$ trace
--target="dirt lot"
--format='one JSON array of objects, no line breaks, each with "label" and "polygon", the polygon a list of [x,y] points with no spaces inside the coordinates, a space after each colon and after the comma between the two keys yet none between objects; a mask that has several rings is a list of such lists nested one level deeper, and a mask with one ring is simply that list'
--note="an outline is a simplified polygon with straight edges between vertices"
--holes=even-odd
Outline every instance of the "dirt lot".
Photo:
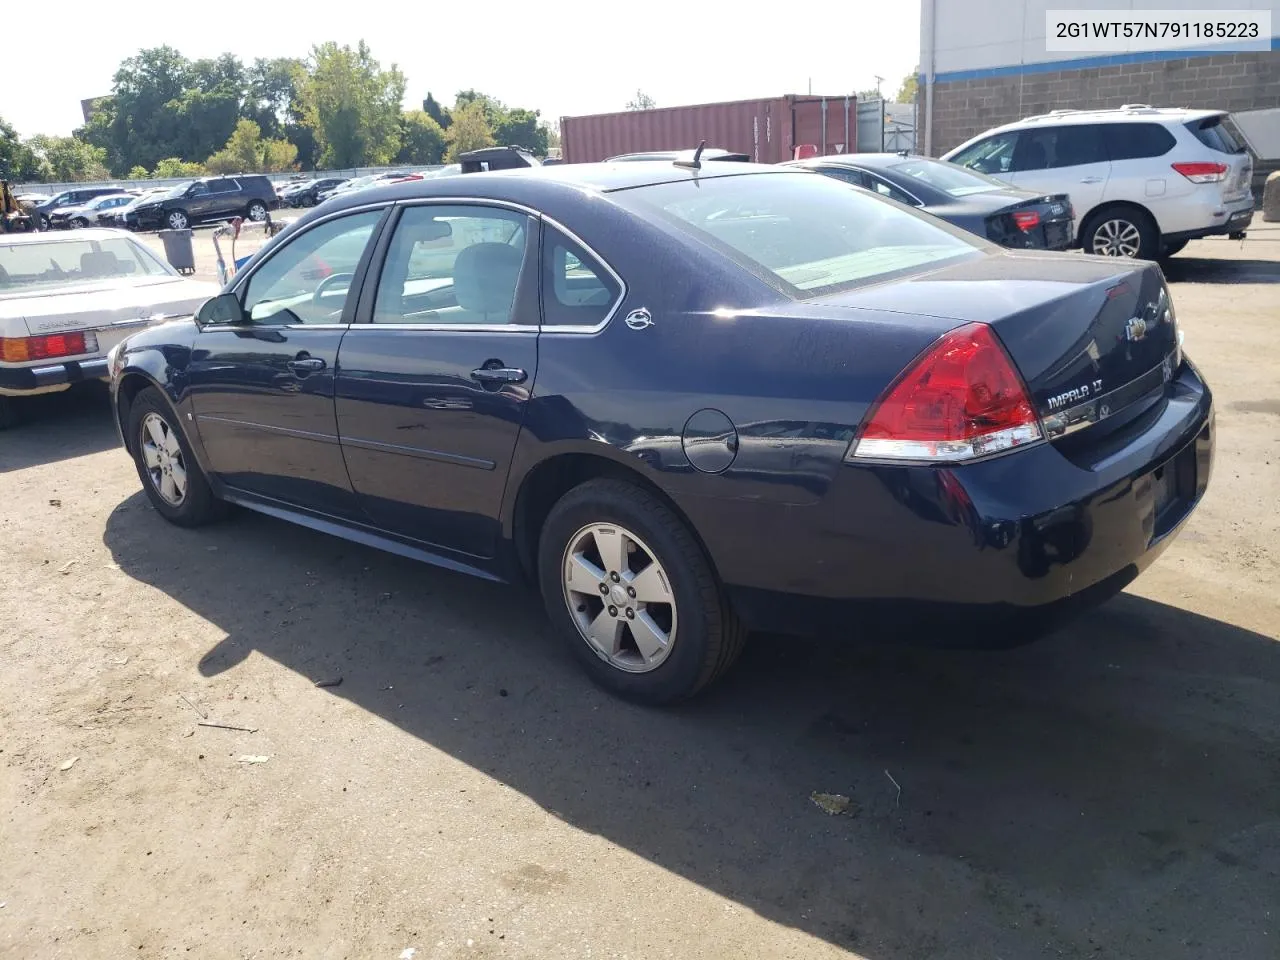
[{"label": "dirt lot", "polygon": [[[588,685],[546,626],[533,596],[418,565],[252,514],[200,532],[170,528],[148,507],[98,392],[31,403],[31,422],[0,439],[0,957],[13,958],[582,958],[591,957],[914,958],[1275,958],[1280,950],[1280,245],[1274,225],[1240,243],[1195,242],[1168,267],[1188,349],[1217,391],[1218,467],[1209,494],[1175,546],[1124,595],[1043,643],[1007,653],[907,652],[846,642],[758,638],[726,682],[694,705],[660,713],[617,703]],[[827,817],[808,799],[811,790],[850,794],[857,816]],[[196,725],[204,716],[254,733]]]}]

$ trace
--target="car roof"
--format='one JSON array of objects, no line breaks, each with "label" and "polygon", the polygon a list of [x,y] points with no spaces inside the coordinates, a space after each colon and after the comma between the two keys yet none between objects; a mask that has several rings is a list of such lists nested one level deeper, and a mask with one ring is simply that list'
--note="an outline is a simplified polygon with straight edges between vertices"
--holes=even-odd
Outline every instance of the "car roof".
[{"label": "car roof", "polygon": [[1225,115],[1226,111],[1206,109],[1172,108],[1159,108],[1146,105],[1127,105],[1119,108],[1100,110],[1057,110],[1029,117],[987,131],[982,135],[1009,130],[1033,128],[1047,124],[1064,125],[1107,123],[1160,122],[1183,123],[1194,120]]},{"label": "car roof", "polygon": [[139,243],[129,231],[109,228],[86,228],[70,232],[28,232],[5,234],[0,244],[7,245],[14,243],[59,243],[99,239],[114,239],[123,238]]},{"label": "car roof", "polygon": [[799,167],[809,167],[825,164],[874,168],[882,168],[913,160],[923,160],[933,162],[946,162],[916,154],[886,153],[853,153],[818,156],[798,161],[790,161],[783,165]]},{"label": "car roof", "polygon": [[613,163],[559,164],[549,166],[463,174],[447,177],[425,178],[345,193],[326,203],[326,209],[333,210],[390,200],[441,197],[481,197],[512,202],[535,202],[549,194],[580,193],[605,193],[665,183],[733,176],[795,174],[794,168],[752,163],[705,163],[697,170],[664,161],[634,161]]}]

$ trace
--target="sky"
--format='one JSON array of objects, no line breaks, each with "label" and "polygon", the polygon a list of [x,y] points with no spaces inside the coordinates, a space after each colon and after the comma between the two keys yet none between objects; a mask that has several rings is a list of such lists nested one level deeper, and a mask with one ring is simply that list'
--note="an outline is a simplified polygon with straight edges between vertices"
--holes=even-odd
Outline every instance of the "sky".
[{"label": "sky", "polygon": [[913,0],[884,3],[814,0],[794,8],[771,2],[752,15],[750,5],[652,0],[643,3],[447,2],[427,5],[385,0],[307,0],[298,4],[248,4],[192,5],[184,19],[179,1],[133,0],[123,6],[78,0],[54,0],[59,16],[49,20],[31,5],[4,13],[6,46],[0,60],[0,115],[24,137],[39,133],[65,135],[82,123],[80,100],[109,93],[118,63],[141,48],[170,44],[191,60],[231,52],[247,63],[258,57],[305,56],[313,44],[329,40],[355,45],[362,37],[383,66],[395,62],[407,77],[406,107],[419,107],[428,90],[447,106],[459,90],[474,88],[514,106],[538,109],[547,118],[622,110],[641,88],[661,107],[809,92],[837,96],[874,87],[876,74],[885,78],[881,89],[892,98],[905,75],[916,68],[919,48],[919,3]]}]

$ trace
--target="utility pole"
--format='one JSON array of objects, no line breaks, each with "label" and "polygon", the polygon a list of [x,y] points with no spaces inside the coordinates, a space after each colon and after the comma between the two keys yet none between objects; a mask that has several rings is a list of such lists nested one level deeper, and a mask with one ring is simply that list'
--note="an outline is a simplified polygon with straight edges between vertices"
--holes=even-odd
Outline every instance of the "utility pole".
[{"label": "utility pole", "polygon": [[876,82],[876,88],[877,98],[883,99],[881,92],[881,84],[885,78],[881,76],[877,75],[874,78]]}]

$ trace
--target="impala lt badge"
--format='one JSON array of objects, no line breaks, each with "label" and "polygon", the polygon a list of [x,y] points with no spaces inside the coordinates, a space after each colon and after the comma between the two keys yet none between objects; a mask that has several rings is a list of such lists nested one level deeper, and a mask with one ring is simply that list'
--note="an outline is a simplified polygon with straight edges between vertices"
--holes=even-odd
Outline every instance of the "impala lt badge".
[{"label": "impala lt badge", "polygon": [[646,308],[639,308],[631,312],[626,316],[624,321],[629,328],[633,330],[642,330],[652,326],[654,322],[650,313]]}]

